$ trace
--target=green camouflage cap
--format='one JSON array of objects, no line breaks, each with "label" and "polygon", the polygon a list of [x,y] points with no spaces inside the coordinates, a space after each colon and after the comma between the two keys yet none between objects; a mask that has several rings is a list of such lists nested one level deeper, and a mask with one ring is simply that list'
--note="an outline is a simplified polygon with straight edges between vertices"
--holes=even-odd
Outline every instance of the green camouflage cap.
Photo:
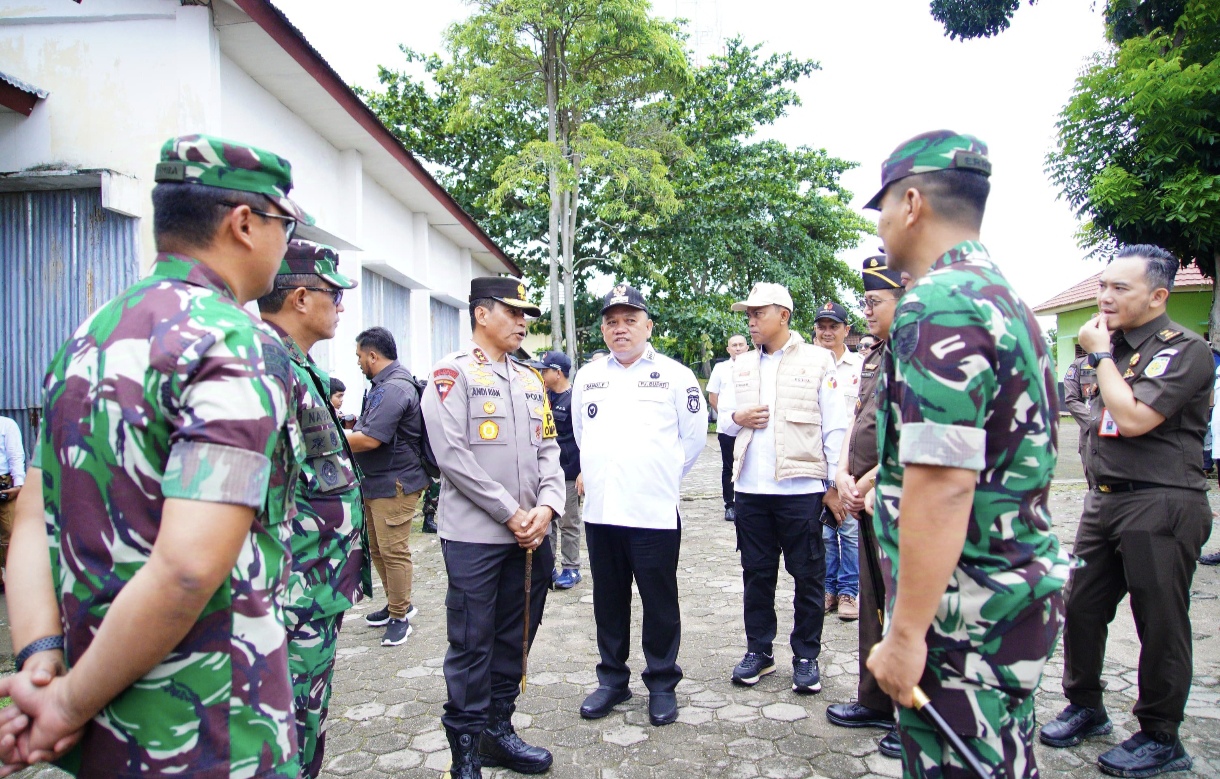
[{"label": "green camouflage cap", "polygon": [[250,145],[205,135],[193,134],[170,139],[162,146],[160,163],[156,167],[155,182],[189,183],[265,195],[289,216],[298,220],[298,230],[314,225],[315,220],[287,196],[293,187],[291,165],[289,161],[275,154]]},{"label": "green camouflage cap", "polygon": [[308,241],[294,239],[289,242],[287,250],[277,275],[296,274],[315,274],[334,286],[344,289],[351,289],[357,287],[357,282],[339,273],[338,268],[339,259],[337,251],[332,247]]},{"label": "green camouflage cap", "polygon": [[955,169],[966,170],[989,177],[992,168],[986,144],[974,136],[956,133],[950,130],[939,130],[920,134],[899,145],[882,165],[882,184],[880,189],[863,208],[880,210],[880,202],[887,187],[895,181],[914,175],[942,170]]}]

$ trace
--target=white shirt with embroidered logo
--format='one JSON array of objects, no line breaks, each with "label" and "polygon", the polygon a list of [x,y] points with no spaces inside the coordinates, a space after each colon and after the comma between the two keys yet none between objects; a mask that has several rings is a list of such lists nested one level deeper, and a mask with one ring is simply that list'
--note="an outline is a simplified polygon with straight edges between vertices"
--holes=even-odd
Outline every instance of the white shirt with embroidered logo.
[{"label": "white shirt with embroidered logo", "polygon": [[[855,409],[859,394],[860,375],[863,365],[863,355],[845,348],[842,357],[836,357],[832,350],[826,350],[835,361],[837,381],[842,394],[849,418],[854,416]],[[824,350],[824,346],[816,345]]]},{"label": "white shirt with embroidered logo", "polygon": [[680,480],[691,470],[706,444],[708,413],[696,377],[689,368],[647,347],[642,357],[625,367],[613,355],[582,366],[573,388],[572,408],[574,436],[580,449],[585,496],[582,518],[587,523],[656,529],[677,529]]},{"label": "white shirt with embroidered logo", "polygon": [[[826,491],[827,484],[824,480],[810,477],[796,477],[777,481],[775,477],[776,465],[775,425],[769,424],[753,432],[735,488],[738,492],[751,494],[788,495],[812,494]],[[837,372],[829,372],[818,391],[822,430],[823,451],[827,464],[827,472],[832,474],[836,471],[849,417],[843,395],[838,386]],[[760,403],[775,412],[777,378],[780,365],[785,349],[770,352],[760,351]],[[737,409],[735,398],[730,398],[731,405],[721,404],[727,434],[736,436],[743,427],[732,420],[732,415]],[[796,336],[785,348],[799,348],[804,345]]]}]

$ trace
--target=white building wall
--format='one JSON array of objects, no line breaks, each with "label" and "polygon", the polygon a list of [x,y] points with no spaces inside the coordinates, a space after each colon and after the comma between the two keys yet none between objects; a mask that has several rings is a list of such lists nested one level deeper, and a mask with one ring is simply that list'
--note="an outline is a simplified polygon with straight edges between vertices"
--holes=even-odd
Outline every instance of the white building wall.
[{"label": "white building wall", "polygon": [[[295,185],[292,195],[320,223],[362,248],[341,253],[341,271],[358,281],[362,265],[412,289],[409,369],[422,376],[439,356],[431,354],[429,299],[435,296],[450,304],[465,304],[472,272],[485,273],[463,249],[429,225],[427,215],[413,212],[369,176],[360,152],[337,148],[220,51],[220,42],[208,7],[180,5],[179,0],[109,0],[77,4],[60,0],[29,0],[0,19],[0,69],[51,93],[28,117],[0,113],[0,172],[20,171],[37,166],[110,169],[132,177],[129,186],[138,196],[126,198],[140,219],[142,258],[146,271],[155,256],[151,227],[152,172],[165,139],[194,131],[253,143],[292,161]],[[354,340],[360,330],[378,323],[364,321],[359,289],[346,293],[337,338],[314,348],[315,358],[349,386],[345,411],[358,413],[363,379],[356,366]],[[463,310],[463,338],[470,336]]]}]

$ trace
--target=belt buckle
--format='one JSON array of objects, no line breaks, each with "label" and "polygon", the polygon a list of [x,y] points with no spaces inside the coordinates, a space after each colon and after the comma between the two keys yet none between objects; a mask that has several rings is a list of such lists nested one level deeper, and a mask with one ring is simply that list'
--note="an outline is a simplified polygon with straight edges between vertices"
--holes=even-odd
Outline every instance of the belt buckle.
[{"label": "belt buckle", "polygon": [[1112,491],[1110,485],[1100,484],[1098,486],[1098,491],[1104,493],[1109,493]]}]

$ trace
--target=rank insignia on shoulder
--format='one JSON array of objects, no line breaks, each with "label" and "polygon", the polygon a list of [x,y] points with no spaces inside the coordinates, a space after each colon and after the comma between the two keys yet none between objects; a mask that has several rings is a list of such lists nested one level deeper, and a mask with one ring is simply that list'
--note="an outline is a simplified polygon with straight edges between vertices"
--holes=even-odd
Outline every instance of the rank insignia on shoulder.
[{"label": "rank insignia on shoulder", "polygon": [[1165,328],[1157,334],[1160,339],[1167,342],[1172,342],[1182,336],[1182,332],[1169,328]]},{"label": "rank insignia on shoulder", "polygon": [[481,348],[476,347],[472,352],[473,357],[480,363],[484,363],[485,364],[490,362]]},{"label": "rank insignia on shoulder", "polygon": [[494,421],[488,420],[480,424],[478,429],[481,440],[494,440],[498,438],[499,431],[499,427]]}]

